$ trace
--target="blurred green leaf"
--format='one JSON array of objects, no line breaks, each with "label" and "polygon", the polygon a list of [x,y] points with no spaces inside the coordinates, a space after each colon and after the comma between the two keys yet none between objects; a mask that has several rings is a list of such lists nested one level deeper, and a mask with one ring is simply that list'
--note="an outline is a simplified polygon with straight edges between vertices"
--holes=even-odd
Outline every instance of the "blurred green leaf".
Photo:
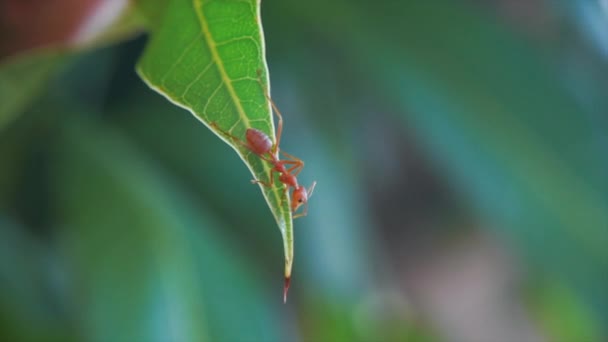
[{"label": "blurred green leaf", "polygon": [[46,83],[59,66],[64,54],[59,49],[50,49],[41,51],[34,51],[21,56],[14,57],[0,65],[0,130],[14,119],[19,114],[24,111],[29,103],[39,95],[45,88]]},{"label": "blurred green leaf", "polygon": [[68,321],[62,306],[54,307],[55,302],[49,299],[49,294],[57,295],[57,289],[52,286],[52,272],[56,260],[33,235],[21,226],[0,216],[0,339],[14,341],[71,341],[76,337],[71,335],[67,325]]},{"label": "blurred green leaf", "polygon": [[161,23],[167,8],[171,0],[138,0],[135,4],[138,11],[142,17],[146,24],[146,28],[151,31],[153,31],[159,27]]},{"label": "blurred green leaf", "polygon": [[444,174],[489,224],[504,233],[537,269],[556,275],[586,297],[586,303],[608,323],[608,297],[604,289],[608,267],[608,188],[606,163],[605,120],[594,120],[592,112],[582,104],[563,81],[562,67],[551,53],[502,27],[499,21],[473,6],[449,1],[370,2],[360,1],[309,2],[283,1],[273,9],[283,17],[300,18],[291,29],[304,25],[312,32],[321,32],[324,45],[332,47],[352,65],[350,71],[369,85],[368,91],[379,98],[374,101],[395,106],[406,127],[434,157]]},{"label": "blurred green leaf", "polygon": [[[468,7],[445,1],[444,5],[424,3],[410,4],[387,4],[370,12],[366,17],[377,30],[376,37],[392,37],[403,42],[398,50],[391,41],[379,40],[354,34],[357,44],[350,45],[351,53],[365,66],[375,66],[367,76],[400,107],[407,124],[447,168],[460,190],[471,198],[474,206],[498,228],[510,234],[529,258],[549,272],[558,275],[587,296],[587,302],[608,320],[608,303],[604,287],[608,265],[608,203],[605,174],[600,161],[605,158],[606,146],[596,145],[592,135],[595,130],[582,107],[564,87],[557,76],[558,66],[547,61],[549,57],[498,25],[470,11]],[[394,36],[395,27],[385,25],[392,13],[406,13],[408,19],[399,21],[399,38]],[[374,55],[358,47],[374,45]],[[381,57],[385,62],[379,65],[375,62]]]},{"label": "blurred green leaf", "polygon": [[558,282],[539,282],[540,283],[532,291],[530,300],[533,311],[536,317],[546,330],[550,340],[557,342],[584,341],[602,341],[600,330],[597,325],[597,320],[590,313],[575,295],[572,291]]},{"label": "blurred green leaf", "polygon": [[[224,142],[204,126],[199,124],[197,119],[153,93],[138,80],[130,89],[136,90],[124,97],[111,111],[116,114],[112,123],[118,131],[124,132],[140,148],[156,160],[181,183],[188,185],[225,224],[232,228],[225,234],[234,234],[235,240],[240,241],[240,248],[245,248],[255,254],[268,253],[266,259],[269,263],[282,257],[282,245],[276,244],[280,238],[274,229],[264,229],[274,224],[274,219],[268,209],[266,202],[261,200],[259,189],[249,184],[250,174],[236,154],[226,152]],[[180,138],[159,140],[158,138],[163,135]],[[239,215],[234,215],[234,208],[239,208]],[[204,156],[204,158],[191,158],[192,155]],[[147,124],[141,125],[143,119]]]},{"label": "blurred green leaf", "polygon": [[65,59],[75,52],[80,52],[126,39],[140,31],[143,26],[143,19],[134,6],[130,5],[125,8],[111,25],[75,42],[57,44],[44,48],[23,51],[0,62],[0,130],[25,110],[30,103],[35,100],[45,89],[49,81],[62,65]]},{"label": "blurred green leaf", "polygon": [[306,341],[386,341],[435,342],[440,341],[428,331],[412,324],[402,315],[384,308],[375,311],[370,308],[361,305],[353,306],[351,301],[340,303],[338,305],[316,300],[309,297],[302,306],[304,326],[312,326],[316,329],[308,329],[302,332],[302,339]]},{"label": "blurred green leaf", "polygon": [[[227,134],[244,139],[246,130],[253,127],[265,132],[274,141],[274,127],[269,104],[258,82],[257,72],[262,71],[266,80],[267,74],[264,57],[264,43],[261,31],[258,2],[254,0],[244,1],[233,1],[175,0],[169,7],[160,28],[155,31],[138,66],[138,72],[147,84],[175,104],[189,111],[235,150],[248,167],[256,179],[269,182],[271,166]],[[274,187],[259,186],[274,216],[283,237],[285,258],[285,276],[290,278],[293,259],[293,227],[289,202],[282,183],[276,181]]]},{"label": "blurred green leaf", "polygon": [[74,313],[85,337],[92,340],[113,341],[196,341],[207,340],[220,341],[279,340],[276,325],[281,320],[269,311],[267,301],[252,278],[253,272],[230,246],[212,232],[225,230],[211,215],[175,187],[174,183],[144,158],[122,137],[98,124],[93,125],[74,118],[67,127],[57,148],[55,169],[57,192],[57,216],[61,226],[60,243],[70,270]]}]

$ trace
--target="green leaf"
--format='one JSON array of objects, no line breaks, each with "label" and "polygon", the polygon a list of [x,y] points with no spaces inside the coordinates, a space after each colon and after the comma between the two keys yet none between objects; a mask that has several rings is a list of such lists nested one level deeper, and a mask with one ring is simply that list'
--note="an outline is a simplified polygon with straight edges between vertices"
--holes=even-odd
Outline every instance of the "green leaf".
[{"label": "green leaf", "polygon": [[[269,181],[271,166],[227,134],[244,139],[246,130],[253,127],[263,131],[274,141],[274,126],[269,102],[265,99],[264,92],[258,82],[258,71],[262,72],[262,82],[267,83],[267,69],[264,58],[265,52],[260,23],[259,2],[254,0],[244,1],[199,1],[175,0],[170,4],[160,27],[156,30],[137,68],[139,74],[146,83],[173,103],[189,111],[236,151],[257,180]],[[293,228],[289,200],[281,183],[276,182],[274,187],[259,186],[274,216],[283,237],[285,258],[285,276],[290,278],[293,259]]]},{"label": "green leaf", "polygon": [[128,6],[119,14],[111,25],[78,40],[73,42],[58,43],[48,47],[23,51],[16,55],[2,60],[0,64],[0,130],[27,109],[28,105],[42,93],[49,82],[62,65],[64,61],[75,53],[127,39],[140,31],[143,26],[144,20],[139,12],[132,6]]},{"label": "green leaf", "polygon": [[136,9],[139,13],[145,23],[148,30],[153,31],[158,27],[159,27],[168,6],[171,1],[169,0],[142,0],[137,2]]},{"label": "green leaf", "polygon": [[46,247],[26,228],[0,215],[0,280],[0,339],[6,341],[73,341],[77,340],[68,327],[68,319],[63,313],[63,305],[49,300],[50,295],[57,295],[57,288],[53,286],[52,276],[56,261]]},{"label": "green leaf", "polygon": [[0,65],[0,128],[6,125],[14,119],[19,114],[24,111],[31,100],[37,97],[40,92],[42,92],[46,83],[60,64],[63,54],[56,49],[49,49],[33,52],[16,58],[12,58]]}]

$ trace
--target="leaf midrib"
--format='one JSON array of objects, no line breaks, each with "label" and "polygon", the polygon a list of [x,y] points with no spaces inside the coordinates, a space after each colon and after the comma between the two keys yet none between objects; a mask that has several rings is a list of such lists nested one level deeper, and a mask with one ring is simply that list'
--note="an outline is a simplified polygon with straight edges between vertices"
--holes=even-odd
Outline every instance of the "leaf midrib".
[{"label": "leaf midrib", "polygon": [[219,74],[229,93],[235,105],[241,119],[247,127],[250,127],[250,122],[232,85],[232,81],[227,74],[224,64],[218,53],[216,43],[208,27],[203,8],[203,4],[201,0],[194,0],[194,7],[206,42],[211,53],[213,59],[217,65]]},{"label": "leaf midrib", "polygon": [[[229,94],[235,104],[237,110],[246,127],[251,127],[250,121],[247,117],[238,97],[232,85],[232,81],[228,75],[222,60],[219,55],[216,44],[207,24],[206,17],[204,13],[203,4],[201,0],[193,0],[195,11],[199,20],[202,31],[205,38],[205,41],[217,66],[222,82],[225,84]],[[280,197],[275,187],[272,192],[278,204],[280,202]],[[262,163],[265,172],[270,172],[270,168],[264,163]],[[285,225],[282,230],[287,234],[287,228]],[[265,193],[264,188],[261,192]],[[282,225],[278,222],[280,227]],[[274,211],[272,207],[270,209]]]}]

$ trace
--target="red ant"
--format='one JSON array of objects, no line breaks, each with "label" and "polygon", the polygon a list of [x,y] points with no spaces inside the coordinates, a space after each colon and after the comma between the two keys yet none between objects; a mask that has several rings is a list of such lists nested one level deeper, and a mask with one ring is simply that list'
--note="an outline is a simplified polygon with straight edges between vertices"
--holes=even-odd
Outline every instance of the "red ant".
[{"label": "red ant", "polygon": [[[276,143],[274,145],[268,135],[260,130],[253,128],[246,129],[246,142],[240,139],[227,132],[223,131],[222,132],[230,137],[234,140],[247,148],[262,159],[272,164],[273,168],[270,173],[270,181],[266,182],[259,180],[252,180],[253,184],[259,183],[265,186],[272,186],[274,182],[273,172],[277,172],[279,176],[279,181],[287,186],[285,188],[286,197],[290,188],[293,188],[291,199],[291,210],[294,215],[301,205],[305,204],[306,206],[303,212],[293,216],[294,219],[307,215],[308,205],[308,199],[312,196],[316,183],[315,181],[308,189],[298,184],[297,176],[302,170],[305,164],[302,160],[283,151],[279,151],[288,159],[284,160],[278,159],[279,145],[282,133],[283,123],[282,115],[264,87],[261,80],[261,74],[258,69],[258,82],[263,91],[266,98],[271,104],[273,111],[278,118]],[[221,131],[216,124],[212,123],[215,128]],[[290,165],[289,169],[285,165]]]},{"label": "red ant", "polygon": [[[315,181],[308,189],[298,184],[297,176],[302,170],[304,166],[304,162],[300,159],[280,150],[287,159],[281,160],[278,158],[279,146],[282,133],[283,123],[282,116],[276,105],[269,95],[261,80],[261,73],[258,69],[258,82],[263,91],[266,98],[271,104],[273,111],[278,118],[276,143],[274,145],[270,138],[266,133],[254,128],[248,128],[246,131],[246,141],[241,140],[228,132],[222,131],[215,123],[211,123],[214,127],[245,147],[264,160],[274,165],[270,172],[270,179],[268,183],[260,180],[252,180],[253,184],[259,183],[270,188],[274,183],[274,177],[273,172],[277,172],[279,176],[279,181],[285,185],[285,196],[287,196],[290,188],[293,188],[291,199],[291,208],[292,214],[295,214],[299,207],[304,204],[306,205],[303,212],[293,216],[293,219],[307,215],[308,205],[308,199],[312,196],[316,183]],[[291,277],[286,274],[284,286],[284,303],[287,299],[287,294],[290,284]],[[286,165],[290,165],[287,169]]]}]

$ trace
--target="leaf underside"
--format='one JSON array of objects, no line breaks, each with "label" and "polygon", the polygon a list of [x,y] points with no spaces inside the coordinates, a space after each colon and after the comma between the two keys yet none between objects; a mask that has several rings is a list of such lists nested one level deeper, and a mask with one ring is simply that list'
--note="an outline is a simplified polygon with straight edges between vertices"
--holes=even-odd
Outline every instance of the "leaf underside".
[{"label": "leaf underside", "polygon": [[[175,104],[189,111],[238,153],[256,179],[269,182],[271,166],[230,136],[244,141],[247,128],[255,128],[264,132],[275,142],[274,125],[270,106],[258,81],[258,70],[262,75],[262,83],[267,84],[267,71],[259,10],[259,1],[253,0],[232,1],[228,0],[174,0],[168,8],[161,25],[154,33],[137,67],[138,74],[149,86]],[[293,230],[292,217],[284,187],[279,181],[272,187],[259,185],[280,229],[284,243],[285,263],[285,276],[290,277],[293,258]]]}]

